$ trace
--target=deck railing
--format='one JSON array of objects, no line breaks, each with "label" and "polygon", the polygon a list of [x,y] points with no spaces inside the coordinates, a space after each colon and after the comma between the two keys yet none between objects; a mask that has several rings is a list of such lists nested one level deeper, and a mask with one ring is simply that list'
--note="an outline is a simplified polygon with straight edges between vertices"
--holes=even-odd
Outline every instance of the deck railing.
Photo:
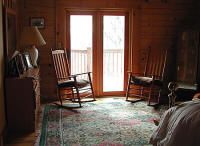
[{"label": "deck railing", "polygon": [[92,55],[91,48],[87,48],[87,50],[71,50],[71,74],[75,74],[80,73],[92,71]]},{"label": "deck railing", "polygon": [[[124,55],[123,50],[115,49],[117,50],[104,50],[104,71],[104,75],[118,75],[116,76],[123,74],[124,64]],[[71,50],[71,74],[81,73],[85,72],[92,71],[92,52],[91,48],[87,48],[87,50]]]},{"label": "deck railing", "polygon": [[115,49],[117,50],[104,50],[104,59],[103,61],[104,75],[112,76],[115,75],[113,76],[118,76],[122,74],[123,74],[124,64],[124,55],[123,50]]}]

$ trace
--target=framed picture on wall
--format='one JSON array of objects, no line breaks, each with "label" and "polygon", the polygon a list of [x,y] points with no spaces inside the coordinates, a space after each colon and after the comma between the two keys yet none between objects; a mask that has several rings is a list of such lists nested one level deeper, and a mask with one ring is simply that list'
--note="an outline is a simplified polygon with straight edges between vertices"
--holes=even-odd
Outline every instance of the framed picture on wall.
[{"label": "framed picture on wall", "polygon": [[36,26],[41,29],[44,29],[45,27],[45,22],[44,17],[31,17],[30,20],[30,26]]}]

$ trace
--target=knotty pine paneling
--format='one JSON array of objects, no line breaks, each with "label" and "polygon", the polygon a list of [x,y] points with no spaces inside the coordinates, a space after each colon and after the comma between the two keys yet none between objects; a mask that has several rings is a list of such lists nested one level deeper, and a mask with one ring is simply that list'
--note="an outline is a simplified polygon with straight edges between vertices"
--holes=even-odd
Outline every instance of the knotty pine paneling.
[{"label": "knotty pine paneling", "polygon": [[52,101],[54,99],[55,101],[57,94],[57,86],[56,79],[53,77],[55,76],[54,71],[52,66],[47,64],[47,63],[39,65],[41,66],[41,81],[43,85],[42,88],[44,88],[40,91],[44,93],[41,93],[41,102],[49,101],[48,100],[48,99]]},{"label": "knotty pine paneling", "polygon": [[[173,70],[170,74],[169,69],[174,67],[173,66],[174,62],[170,61],[173,60],[174,54],[171,50],[175,50],[176,48],[177,38],[181,32],[186,28],[184,27],[190,27],[190,23],[187,22],[191,22],[194,20],[194,16],[192,14],[193,12],[191,8],[194,7],[192,3],[184,1],[182,4],[182,8],[181,5],[177,6],[177,3],[174,3],[174,7],[156,8],[154,6],[150,8],[142,8],[141,11],[140,37],[141,41],[141,48],[139,49],[144,49],[150,45],[152,48],[169,49],[168,58],[168,64],[170,64],[171,65],[166,68],[166,74],[169,76],[166,76],[166,80],[170,81],[173,77],[172,78]],[[140,66],[139,70],[142,71],[144,68],[145,64],[140,64]]]},{"label": "knotty pine paneling", "polygon": [[28,26],[30,23],[30,18],[33,17],[44,17],[45,21],[45,29],[39,29],[47,44],[44,46],[39,46],[37,47],[39,52],[39,59],[41,83],[41,101],[51,99],[56,97],[55,91],[56,89],[55,75],[52,75],[53,71],[53,67],[48,65],[52,63],[51,61],[50,50],[51,48],[55,48],[55,35],[56,37],[55,30],[56,21],[55,12],[55,0],[23,0],[21,1],[20,2],[20,12],[19,10],[20,16],[20,29],[24,26]]},{"label": "knotty pine paneling", "polygon": [[[50,49],[60,45],[58,44],[61,42],[63,46],[67,46],[66,41],[66,21],[65,8],[90,9],[129,9],[131,13],[130,18],[130,35],[130,46],[129,53],[131,53],[129,63],[129,69],[138,72],[142,72],[144,65],[144,55],[146,50],[149,45],[156,48],[168,48],[170,53],[168,59],[170,60],[167,69],[172,67],[173,63],[173,54],[176,48],[175,45],[178,34],[186,28],[192,27],[191,25],[200,20],[195,18],[196,13],[200,14],[198,7],[196,4],[197,0],[100,0],[44,0],[22,0],[20,6],[20,28],[29,24],[30,17],[45,17],[45,29],[40,30],[46,41],[47,45],[39,47],[40,57],[41,79],[41,93],[43,98],[51,99],[56,97],[55,74],[53,73],[53,69],[50,54]],[[172,74],[168,73],[168,80],[172,79]]]}]

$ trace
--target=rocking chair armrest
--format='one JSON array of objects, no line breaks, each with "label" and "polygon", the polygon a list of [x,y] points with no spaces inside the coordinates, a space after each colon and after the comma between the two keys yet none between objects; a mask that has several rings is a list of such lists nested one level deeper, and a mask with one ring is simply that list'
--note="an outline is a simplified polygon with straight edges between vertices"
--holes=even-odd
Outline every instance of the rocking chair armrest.
[{"label": "rocking chair armrest", "polygon": [[59,79],[64,80],[69,80],[67,79],[74,77],[72,76],[69,76],[65,77],[59,77]]},{"label": "rocking chair armrest", "polygon": [[74,78],[75,75],[71,75],[69,76],[67,77],[69,78]]},{"label": "rocking chair armrest", "polygon": [[86,72],[84,73],[75,74],[72,76],[77,76],[87,74],[93,73],[91,72]]},{"label": "rocking chair armrest", "polygon": [[140,75],[144,76],[144,74],[140,73],[130,72],[132,71],[127,71],[128,74],[135,75]]},{"label": "rocking chair armrest", "polygon": [[157,78],[161,79],[161,76],[157,75],[152,75],[153,80]]}]

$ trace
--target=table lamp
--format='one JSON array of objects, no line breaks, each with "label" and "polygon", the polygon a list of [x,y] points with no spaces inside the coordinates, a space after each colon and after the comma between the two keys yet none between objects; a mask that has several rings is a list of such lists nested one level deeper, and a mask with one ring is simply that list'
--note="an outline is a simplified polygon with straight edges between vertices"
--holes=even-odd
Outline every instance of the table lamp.
[{"label": "table lamp", "polygon": [[29,53],[34,67],[37,67],[38,51],[36,47],[34,46],[41,46],[46,44],[46,43],[41,34],[36,26],[27,26],[29,27],[24,27],[21,34],[20,40],[20,44],[26,47],[29,47],[28,50]]}]

